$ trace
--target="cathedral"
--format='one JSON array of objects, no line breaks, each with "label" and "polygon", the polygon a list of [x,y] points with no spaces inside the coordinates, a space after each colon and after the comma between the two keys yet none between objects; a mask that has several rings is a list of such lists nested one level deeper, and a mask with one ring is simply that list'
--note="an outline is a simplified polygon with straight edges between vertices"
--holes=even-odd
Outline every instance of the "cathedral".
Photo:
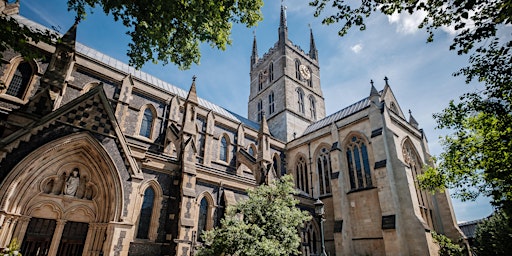
[{"label": "cathedral", "polygon": [[[226,208],[246,198],[246,190],[288,174],[293,176],[301,209],[315,215],[315,202],[320,199],[325,207],[323,230],[317,217],[299,229],[302,255],[321,255],[321,237],[325,237],[325,252],[329,255],[437,255],[439,249],[430,235],[434,231],[457,241],[463,236],[457,226],[449,196],[444,193],[431,194],[417,188],[417,177],[429,162],[429,150],[425,134],[413,117],[403,112],[386,78],[383,85],[368,84],[368,96],[327,116],[319,71],[319,51],[311,31],[309,51],[303,51],[289,40],[285,11],[282,7],[277,42],[262,57],[258,53],[255,36],[250,61],[248,112],[246,118],[197,96],[195,77],[184,90],[131,67],[102,53],[76,42],[77,24],[73,25],[55,45],[33,44],[45,58],[30,60],[11,50],[4,51],[0,64],[0,248],[7,247],[14,238],[21,244],[20,252],[25,256],[41,256],[110,255],[114,256],[161,255],[191,256],[202,243],[201,233],[218,226]],[[0,15],[7,15],[34,29],[48,29],[18,14],[18,2],[0,1]]]}]

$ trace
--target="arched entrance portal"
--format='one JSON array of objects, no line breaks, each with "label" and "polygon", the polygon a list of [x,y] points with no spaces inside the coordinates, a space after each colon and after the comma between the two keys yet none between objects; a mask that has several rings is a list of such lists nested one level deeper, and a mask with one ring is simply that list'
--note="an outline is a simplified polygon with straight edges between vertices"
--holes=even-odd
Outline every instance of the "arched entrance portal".
[{"label": "arched entrance portal", "polygon": [[0,223],[4,223],[0,233],[0,246],[7,245],[12,238],[17,238],[22,244],[22,251],[23,255],[39,256],[108,255],[108,248],[111,248],[111,234],[115,224],[120,222],[123,205],[123,192],[120,176],[111,158],[103,147],[89,133],[79,133],[62,138],[44,145],[23,159],[9,174],[0,186]]}]

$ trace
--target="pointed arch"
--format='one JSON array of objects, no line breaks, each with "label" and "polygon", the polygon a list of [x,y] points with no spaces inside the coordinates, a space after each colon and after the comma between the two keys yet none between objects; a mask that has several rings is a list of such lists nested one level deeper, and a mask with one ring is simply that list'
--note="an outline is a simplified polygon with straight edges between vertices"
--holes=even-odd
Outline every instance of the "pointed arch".
[{"label": "pointed arch", "polygon": [[295,59],[294,63],[295,65],[295,77],[297,80],[301,80],[300,67],[301,63],[299,59]]},{"label": "pointed arch", "polygon": [[[80,204],[87,204],[94,213],[95,217],[94,222],[99,223],[117,222],[121,220],[124,207],[124,192],[120,174],[113,160],[103,146],[93,137],[87,133],[79,133],[63,137],[46,144],[31,153],[16,165],[6,177],[0,187],[0,211],[10,214],[30,216],[30,209],[40,202],[52,197],[43,192],[44,182],[53,179],[57,182],[59,177],[67,177],[73,168],[79,168],[84,184],[91,185],[95,195],[90,197],[90,201],[81,199]],[[85,194],[79,198],[87,199]],[[56,196],[62,195],[58,190]]]},{"label": "pointed arch", "polygon": [[297,188],[303,191],[307,194],[312,195],[310,189],[310,176],[308,171],[308,167],[306,159],[307,159],[305,155],[301,154],[300,154],[296,157],[295,166],[295,174],[296,184]]},{"label": "pointed arch", "polygon": [[263,118],[263,102],[260,98],[260,100],[258,100],[257,107],[257,118],[258,122],[261,122]]},{"label": "pointed arch", "polygon": [[297,95],[298,112],[302,114],[305,114],[305,110],[304,95],[304,91],[299,87],[296,89]]},{"label": "pointed arch", "polygon": [[157,113],[155,108],[152,104],[148,104],[144,106],[140,109],[139,116],[140,114],[139,121],[139,128],[138,135],[146,138],[151,139],[155,136],[153,134]]},{"label": "pointed arch", "polygon": [[99,85],[101,83],[99,82],[91,82],[86,84],[85,84],[82,89],[80,93],[80,94],[84,94],[88,92],[91,89]]},{"label": "pointed arch", "polygon": [[421,216],[427,225],[431,228],[433,228],[433,222],[432,213],[433,205],[430,194],[426,191],[419,188],[418,181],[418,175],[421,175],[423,172],[423,163],[419,154],[411,139],[407,136],[402,142],[402,152],[405,164],[410,169],[414,184],[415,190],[411,192],[416,194],[416,199],[418,203],[419,209]]},{"label": "pointed arch", "polygon": [[285,175],[286,173],[286,171],[281,166],[281,159],[278,153],[274,153],[272,159],[272,166],[274,170],[277,177],[281,177]]},{"label": "pointed arch", "polygon": [[316,120],[317,119],[317,115],[316,100],[314,96],[313,95],[309,95],[308,100],[309,98],[310,111],[310,115],[312,120]]},{"label": "pointed arch", "polygon": [[34,86],[37,80],[35,75],[39,73],[39,68],[36,62],[32,61],[33,60],[27,61],[21,56],[17,56],[12,58],[10,62],[7,66],[1,81],[5,84],[5,88],[0,91],[1,95],[8,99],[19,102],[26,102],[30,97],[34,88]]},{"label": "pointed arch", "polygon": [[229,151],[230,153],[230,143],[229,136],[226,134],[224,134],[220,137],[219,142],[219,160],[227,163],[230,158]]},{"label": "pointed arch", "polygon": [[329,152],[330,146],[327,144],[321,144],[317,149],[314,155],[315,162],[316,172],[318,179],[318,185],[319,183],[318,189],[319,195],[331,194],[332,190],[331,185],[331,174],[332,166],[331,168],[330,150]]},{"label": "pointed arch", "polygon": [[274,79],[274,65],[272,61],[269,63],[268,72],[268,76],[269,82],[272,82]]},{"label": "pointed arch", "polygon": [[159,224],[160,212],[162,202],[163,198],[163,191],[160,185],[156,180],[152,179],[142,184],[139,189],[139,203],[137,209],[141,209],[136,224],[137,229],[135,233],[137,239],[148,239],[151,241],[155,241],[157,237],[157,232]]},{"label": "pointed arch", "polygon": [[344,146],[346,153],[346,159],[348,175],[351,190],[358,190],[373,187],[372,176],[372,171],[370,163],[370,154],[369,143],[366,137],[360,133],[354,132],[348,135],[344,142]]},{"label": "pointed arch", "polygon": [[203,192],[198,196],[196,201],[198,209],[197,211],[198,215],[197,220],[197,237],[198,241],[202,241],[202,233],[213,228],[214,224],[214,217],[213,219],[214,211],[215,206],[216,208],[215,201],[212,195],[208,192]]},{"label": "pointed arch", "polygon": [[251,143],[248,148],[248,153],[252,156],[256,158],[257,154],[257,148],[254,143]]},{"label": "pointed arch", "polygon": [[272,90],[269,94],[268,99],[269,103],[268,101],[268,111],[269,115],[273,114],[275,111],[275,96],[273,91]]}]

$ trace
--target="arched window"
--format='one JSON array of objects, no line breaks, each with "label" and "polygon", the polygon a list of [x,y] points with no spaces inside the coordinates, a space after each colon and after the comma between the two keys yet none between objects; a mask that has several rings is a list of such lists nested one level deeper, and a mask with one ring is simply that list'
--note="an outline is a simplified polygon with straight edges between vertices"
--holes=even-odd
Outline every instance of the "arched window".
[{"label": "arched window", "polygon": [[[312,81],[313,77],[314,76],[310,75],[309,80],[308,78],[307,83],[309,87],[313,87],[313,83]],[[311,68],[308,67],[309,71],[309,74],[313,74],[312,73]]]},{"label": "arched window", "polygon": [[153,112],[148,106],[144,111],[142,118],[141,123],[139,134],[140,135],[149,138],[151,138],[151,133],[153,125]]},{"label": "arched window", "polygon": [[303,114],[305,113],[304,100],[304,95],[303,91],[299,88],[297,89],[298,103],[298,108],[299,112]]},{"label": "arched window", "polygon": [[268,70],[269,80],[269,82],[272,82],[274,80],[273,63],[274,62],[270,62]]},{"label": "arched window", "polygon": [[223,161],[227,162],[228,158],[228,152],[229,148],[227,138],[223,136],[220,141],[219,154],[219,158],[222,162]]},{"label": "arched window", "polygon": [[303,255],[319,255],[321,246],[320,243],[321,242],[317,233],[317,229],[316,231],[313,224],[313,221],[309,221],[311,222],[306,223],[304,228],[302,232],[302,251]]},{"label": "arched window", "polygon": [[262,100],[259,100],[258,102],[257,109],[257,113],[258,117],[257,118],[258,122],[261,122],[263,118],[263,104]]},{"label": "arched window", "polygon": [[319,183],[320,195],[329,194],[331,193],[331,187],[330,183],[331,177],[331,166],[329,152],[326,148],[322,148],[320,153],[318,157],[317,158],[317,169],[319,177]]},{"label": "arched window", "polygon": [[253,147],[249,147],[248,152],[251,156],[255,157],[255,153]]},{"label": "arched window", "polygon": [[138,226],[137,233],[137,238],[144,239],[148,239],[149,231],[151,224],[151,220],[153,209],[155,195],[155,191],[152,187],[148,187],[145,192],[144,194],[143,203],[141,208]]},{"label": "arched window", "polygon": [[200,241],[202,241],[202,235],[207,229],[208,211],[209,205],[207,200],[204,196],[200,202],[199,209],[198,224],[197,233],[199,242]]},{"label": "arched window", "polygon": [[274,100],[274,92],[271,92],[269,95],[269,115],[273,113],[274,113],[275,109]]},{"label": "arched window", "polygon": [[258,91],[261,91],[263,87],[264,76],[262,72],[260,72],[258,78]]},{"label": "arched window", "polygon": [[360,189],[372,187],[371,171],[369,163],[367,147],[363,139],[357,136],[353,136],[347,144],[346,152],[348,167],[349,176],[351,189]]},{"label": "arched window", "polygon": [[419,189],[418,183],[417,176],[423,173],[422,168],[422,162],[415,148],[410,139],[406,139],[403,145],[402,151],[405,163],[409,166],[411,170],[414,183],[414,187],[416,188],[416,193],[419,206],[421,214],[426,223],[433,229],[432,210],[430,198],[429,194],[424,190]]},{"label": "arched window", "polygon": [[299,60],[295,60],[295,71],[296,79],[301,80],[300,67],[301,64]]},{"label": "arched window", "polygon": [[316,115],[316,102],[314,96],[311,95],[309,98],[310,107],[310,111],[311,117],[313,120],[316,120],[317,116]]},{"label": "arched window", "polygon": [[10,95],[16,97],[20,99],[24,99],[26,92],[28,88],[34,72],[32,67],[29,62],[24,61],[19,63],[5,92],[5,94]]},{"label": "arched window", "polygon": [[301,156],[298,161],[296,167],[296,180],[297,188],[309,194],[309,185],[308,172],[307,167],[306,160]]}]

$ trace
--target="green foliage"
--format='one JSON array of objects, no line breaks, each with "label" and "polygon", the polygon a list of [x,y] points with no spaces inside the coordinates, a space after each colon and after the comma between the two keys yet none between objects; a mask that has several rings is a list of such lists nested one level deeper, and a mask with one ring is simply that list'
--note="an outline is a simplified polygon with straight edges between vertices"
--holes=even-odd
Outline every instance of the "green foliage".
[{"label": "green foliage", "polygon": [[445,235],[439,234],[433,231],[432,236],[434,240],[439,246],[440,247],[439,254],[441,256],[462,256],[466,255],[462,247],[455,243],[454,243],[447,237]]},{"label": "green foliage", "polygon": [[438,158],[438,168],[429,167],[420,179],[421,187],[433,190],[455,189],[455,195],[463,200],[474,199],[481,194],[492,197],[492,203],[512,214],[512,55],[510,49],[512,45],[511,29],[512,21],[512,0],[483,1],[465,0],[450,1],[396,0],[373,0],[356,2],[341,0],[314,0],[309,4],[316,8],[315,17],[325,13],[326,7],[331,6],[335,11],[323,18],[323,23],[328,25],[340,22],[343,24],[338,34],[345,35],[353,25],[364,31],[366,26],[364,20],[374,13],[379,12],[384,14],[425,12],[425,17],[419,27],[425,29],[429,34],[427,41],[432,41],[436,30],[443,27],[451,27],[457,32],[449,49],[461,54],[470,54],[468,66],[453,74],[465,76],[467,82],[475,80],[482,82],[484,87],[479,93],[470,93],[462,95],[458,103],[452,101],[444,111],[434,116],[438,123],[438,128],[455,131],[443,139],[444,152]]},{"label": "green foliage", "polygon": [[14,255],[21,256],[23,255],[19,252],[21,246],[16,237],[10,241],[9,246],[2,251],[1,250],[0,254],[6,256],[4,255],[12,256]]},{"label": "green foliage", "polygon": [[509,255],[512,250],[512,219],[502,211],[497,211],[489,218],[477,226],[477,229],[475,233],[475,246],[474,251],[480,256]]},{"label": "green foliage", "polygon": [[[200,57],[200,43],[208,43],[213,47],[224,50],[231,42],[230,35],[233,22],[245,24],[249,27],[255,25],[262,20],[261,8],[263,4],[263,0],[205,0],[199,1],[183,0],[140,0],[136,1],[118,0],[68,0],[68,10],[76,12],[78,20],[85,18],[88,9],[101,8],[105,13],[113,16],[114,20],[120,20],[128,30],[126,32],[131,38],[129,45],[128,55],[130,59],[129,63],[138,68],[142,68],[143,64],[149,61],[156,63],[160,60],[164,64],[171,62],[176,64],[183,69],[189,68],[192,63],[199,63]],[[0,33],[3,48],[12,48],[25,54],[31,49],[25,43],[31,38],[48,42],[45,38],[47,33],[28,33],[26,28],[22,26],[21,34],[16,31],[19,26],[3,16],[0,20]]]},{"label": "green foliage", "polygon": [[300,238],[297,229],[310,219],[309,214],[300,210],[295,206],[298,202],[293,196],[295,192],[291,176],[287,175],[269,185],[263,185],[248,191],[249,199],[228,208],[226,216],[221,222],[221,226],[212,230],[205,232],[203,236],[205,242],[196,255],[203,256],[231,255],[246,256],[257,256],[261,255],[272,256],[299,255]]}]

